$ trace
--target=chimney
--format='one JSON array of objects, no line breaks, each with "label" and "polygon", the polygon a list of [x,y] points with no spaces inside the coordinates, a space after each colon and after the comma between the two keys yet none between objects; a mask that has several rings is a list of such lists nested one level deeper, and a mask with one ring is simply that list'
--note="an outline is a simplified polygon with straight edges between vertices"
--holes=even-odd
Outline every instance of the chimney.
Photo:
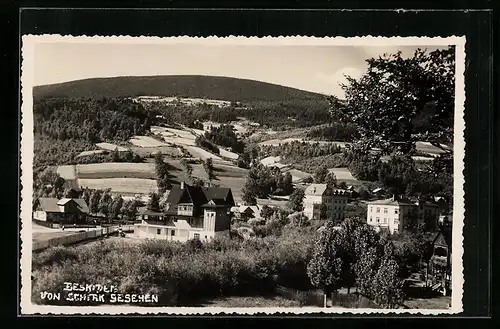
[{"label": "chimney", "polygon": [[180,185],[180,189],[183,190],[184,188],[184,181],[181,181]]},{"label": "chimney", "polygon": [[395,194],[393,194],[392,199],[392,201],[397,201],[398,199],[397,195]]}]

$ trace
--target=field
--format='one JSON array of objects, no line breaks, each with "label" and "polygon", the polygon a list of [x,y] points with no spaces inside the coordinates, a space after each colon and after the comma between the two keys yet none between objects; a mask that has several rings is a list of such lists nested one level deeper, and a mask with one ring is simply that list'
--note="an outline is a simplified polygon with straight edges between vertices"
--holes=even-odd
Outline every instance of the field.
[{"label": "field", "polygon": [[356,180],[352,175],[348,168],[331,168],[330,167],[329,172],[335,174],[337,180],[342,181],[356,181]]},{"label": "field", "polygon": [[114,178],[134,178],[155,179],[155,166],[151,163],[99,163],[95,164],[76,165],[77,178],[81,179],[91,179]]},{"label": "field", "polygon": [[207,160],[205,159],[211,158],[214,160],[222,160],[222,158],[207,151],[201,148],[194,146],[186,146],[186,148],[191,155],[195,158],[200,158],[203,160]]},{"label": "field", "polygon": [[311,176],[311,174],[295,169],[292,169],[285,171],[288,172],[292,175],[292,180],[293,182],[297,182],[310,176]]},{"label": "field", "polygon": [[57,167],[56,171],[63,179],[68,180],[73,180],[77,178],[76,175],[76,173],[75,166],[71,165],[63,165]]},{"label": "field", "polygon": [[228,151],[222,148],[219,148],[220,154],[223,157],[235,160],[238,159],[239,155],[235,153]]},{"label": "field", "polygon": [[166,144],[158,140],[148,136],[135,136],[128,141],[135,146],[144,147],[157,147],[166,146]]},{"label": "field", "polygon": [[90,151],[84,151],[80,153],[77,157],[87,156],[89,155],[98,154],[106,152],[106,150],[92,150]]},{"label": "field", "polygon": [[170,146],[150,147],[144,147],[134,146],[130,148],[132,152],[142,157],[148,157],[152,156],[158,152],[163,153],[161,154],[172,156],[179,156],[182,154],[181,153],[177,147]]},{"label": "field", "polygon": [[52,232],[33,232],[32,235],[32,240],[35,241],[47,241],[53,238],[54,238],[75,234],[75,232],[69,231],[59,231],[55,230]]},{"label": "field", "polygon": [[113,151],[116,149],[118,149],[118,151],[123,152],[128,150],[127,148],[113,144],[105,142],[100,142],[102,143],[97,143],[96,146],[102,149],[107,150]]},{"label": "field", "polygon": [[117,193],[130,194],[147,194],[157,191],[157,184],[156,180],[151,179],[131,178],[103,178],[101,179],[79,179],[79,183],[80,187],[84,188],[95,189],[105,189],[110,188],[113,192]]},{"label": "field", "polygon": [[305,142],[310,144],[314,144],[318,143],[322,145],[335,144],[336,144],[341,147],[345,147],[345,145],[349,143],[334,141],[320,141],[308,140],[304,140],[301,138],[287,138],[283,139],[273,139],[264,141],[259,143],[259,145],[264,146],[279,146],[286,143],[291,143],[295,141],[301,142]]},{"label": "field", "polygon": [[247,174],[248,174],[248,170],[243,168],[240,168],[234,165],[230,165],[218,163],[214,163],[214,171],[217,177],[218,176],[230,177],[241,178],[246,178]]},{"label": "field", "polygon": [[[446,152],[428,142],[424,142],[420,141],[418,142],[416,142],[416,150],[423,153],[426,153],[435,155],[444,153]],[[442,146],[443,148],[448,149],[449,149],[447,146],[443,145]]]}]

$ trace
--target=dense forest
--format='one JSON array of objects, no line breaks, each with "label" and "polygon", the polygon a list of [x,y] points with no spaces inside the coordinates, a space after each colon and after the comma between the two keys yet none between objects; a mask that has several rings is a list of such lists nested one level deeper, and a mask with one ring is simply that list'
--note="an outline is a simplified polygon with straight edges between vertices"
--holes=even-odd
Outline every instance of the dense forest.
[{"label": "dense forest", "polygon": [[309,100],[318,100],[323,99],[322,95],[293,88],[274,84],[251,80],[226,77],[190,75],[172,75],[170,76],[147,76],[100,78],[96,78],[73,81],[62,83],[35,87],[33,92],[36,99],[48,97],[91,98],[95,99],[121,97],[129,97],[153,95],[162,96],[177,96],[185,98],[204,98],[221,100],[245,102],[256,101]]},{"label": "dense forest", "polygon": [[149,131],[150,125],[155,119],[155,113],[147,110],[141,105],[125,99],[103,99],[99,100],[85,99],[60,99],[44,99],[35,102],[33,110],[34,116],[35,151],[34,158],[34,171],[40,170],[47,166],[67,164],[105,162],[113,159],[117,162],[125,161],[138,162],[142,160],[127,152],[113,152],[106,154],[98,154],[77,158],[78,154],[83,151],[96,149],[94,143],[102,141],[125,141],[136,134],[144,134]]}]

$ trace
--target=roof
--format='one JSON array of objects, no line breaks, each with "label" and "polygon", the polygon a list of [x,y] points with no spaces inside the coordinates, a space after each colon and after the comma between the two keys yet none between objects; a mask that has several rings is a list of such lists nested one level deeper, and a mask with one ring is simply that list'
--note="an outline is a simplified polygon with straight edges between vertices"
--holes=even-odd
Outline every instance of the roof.
[{"label": "roof", "polygon": [[43,211],[48,212],[62,212],[59,207],[64,205],[72,201],[76,203],[78,210],[84,213],[89,213],[89,209],[84,199],[78,198],[63,198],[59,200],[56,198],[39,198],[38,201],[40,206]]},{"label": "roof", "polygon": [[178,186],[173,187],[169,194],[166,202],[170,204],[172,209],[181,203],[192,203],[194,207],[198,208],[208,203],[209,201],[214,200],[215,204],[220,206],[224,205],[229,206],[234,206],[234,202],[230,188],[214,187],[200,187],[184,184],[184,189],[182,189]]},{"label": "roof", "polygon": [[377,188],[375,189],[371,192],[376,193],[384,190],[383,189],[383,188]]},{"label": "roof", "polygon": [[416,206],[415,204],[407,200],[396,200],[392,198],[387,199],[379,200],[368,202],[369,205],[383,205],[402,206]]},{"label": "roof", "polygon": [[38,198],[38,202],[41,209],[46,212],[60,212],[59,206],[58,205],[58,201],[60,201],[56,198],[52,198],[40,197],[42,198]]},{"label": "roof", "polygon": [[327,189],[327,184],[310,184],[305,190],[305,195],[309,195],[322,196],[325,192]]},{"label": "roof", "polygon": [[212,199],[207,203],[205,204],[201,207],[212,208],[226,207],[226,202],[222,199]]},{"label": "roof", "polygon": [[439,245],[446,246],[451,249],[452,243],[452,237],[451,230],[447,230],[445,229],[439,231],[433,241],[434,246],[435,245]]}]

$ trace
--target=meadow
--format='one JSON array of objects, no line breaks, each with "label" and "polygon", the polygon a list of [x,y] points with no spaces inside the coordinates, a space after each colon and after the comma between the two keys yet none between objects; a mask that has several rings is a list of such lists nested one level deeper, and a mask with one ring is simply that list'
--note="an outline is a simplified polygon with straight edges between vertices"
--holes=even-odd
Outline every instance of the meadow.
[{"label": "meadow", "polygon": [[78,179],[92,179],[115,178],[133,178],[156,179],[154,164],[150,163],[99,163],[95,164],[76,165],[76,171]]},{"label": "meadow", "polygon": [[102,143],[97,143],[96,146],[102,149],[106,150],[113,151],[116,149],[121,152],[124,152],[128,150],[127,148],[115,144],[104,142],[100,142]]},{"label": "meadow", "polygon": [[105,189],[110,188],[112,192],[126,194],[148,194],[152,192],[157,192],[157,183],[155,179],[129,178],[99,178],[97,179],[80,179],[78,180],[80,188],[99,189]]}]

